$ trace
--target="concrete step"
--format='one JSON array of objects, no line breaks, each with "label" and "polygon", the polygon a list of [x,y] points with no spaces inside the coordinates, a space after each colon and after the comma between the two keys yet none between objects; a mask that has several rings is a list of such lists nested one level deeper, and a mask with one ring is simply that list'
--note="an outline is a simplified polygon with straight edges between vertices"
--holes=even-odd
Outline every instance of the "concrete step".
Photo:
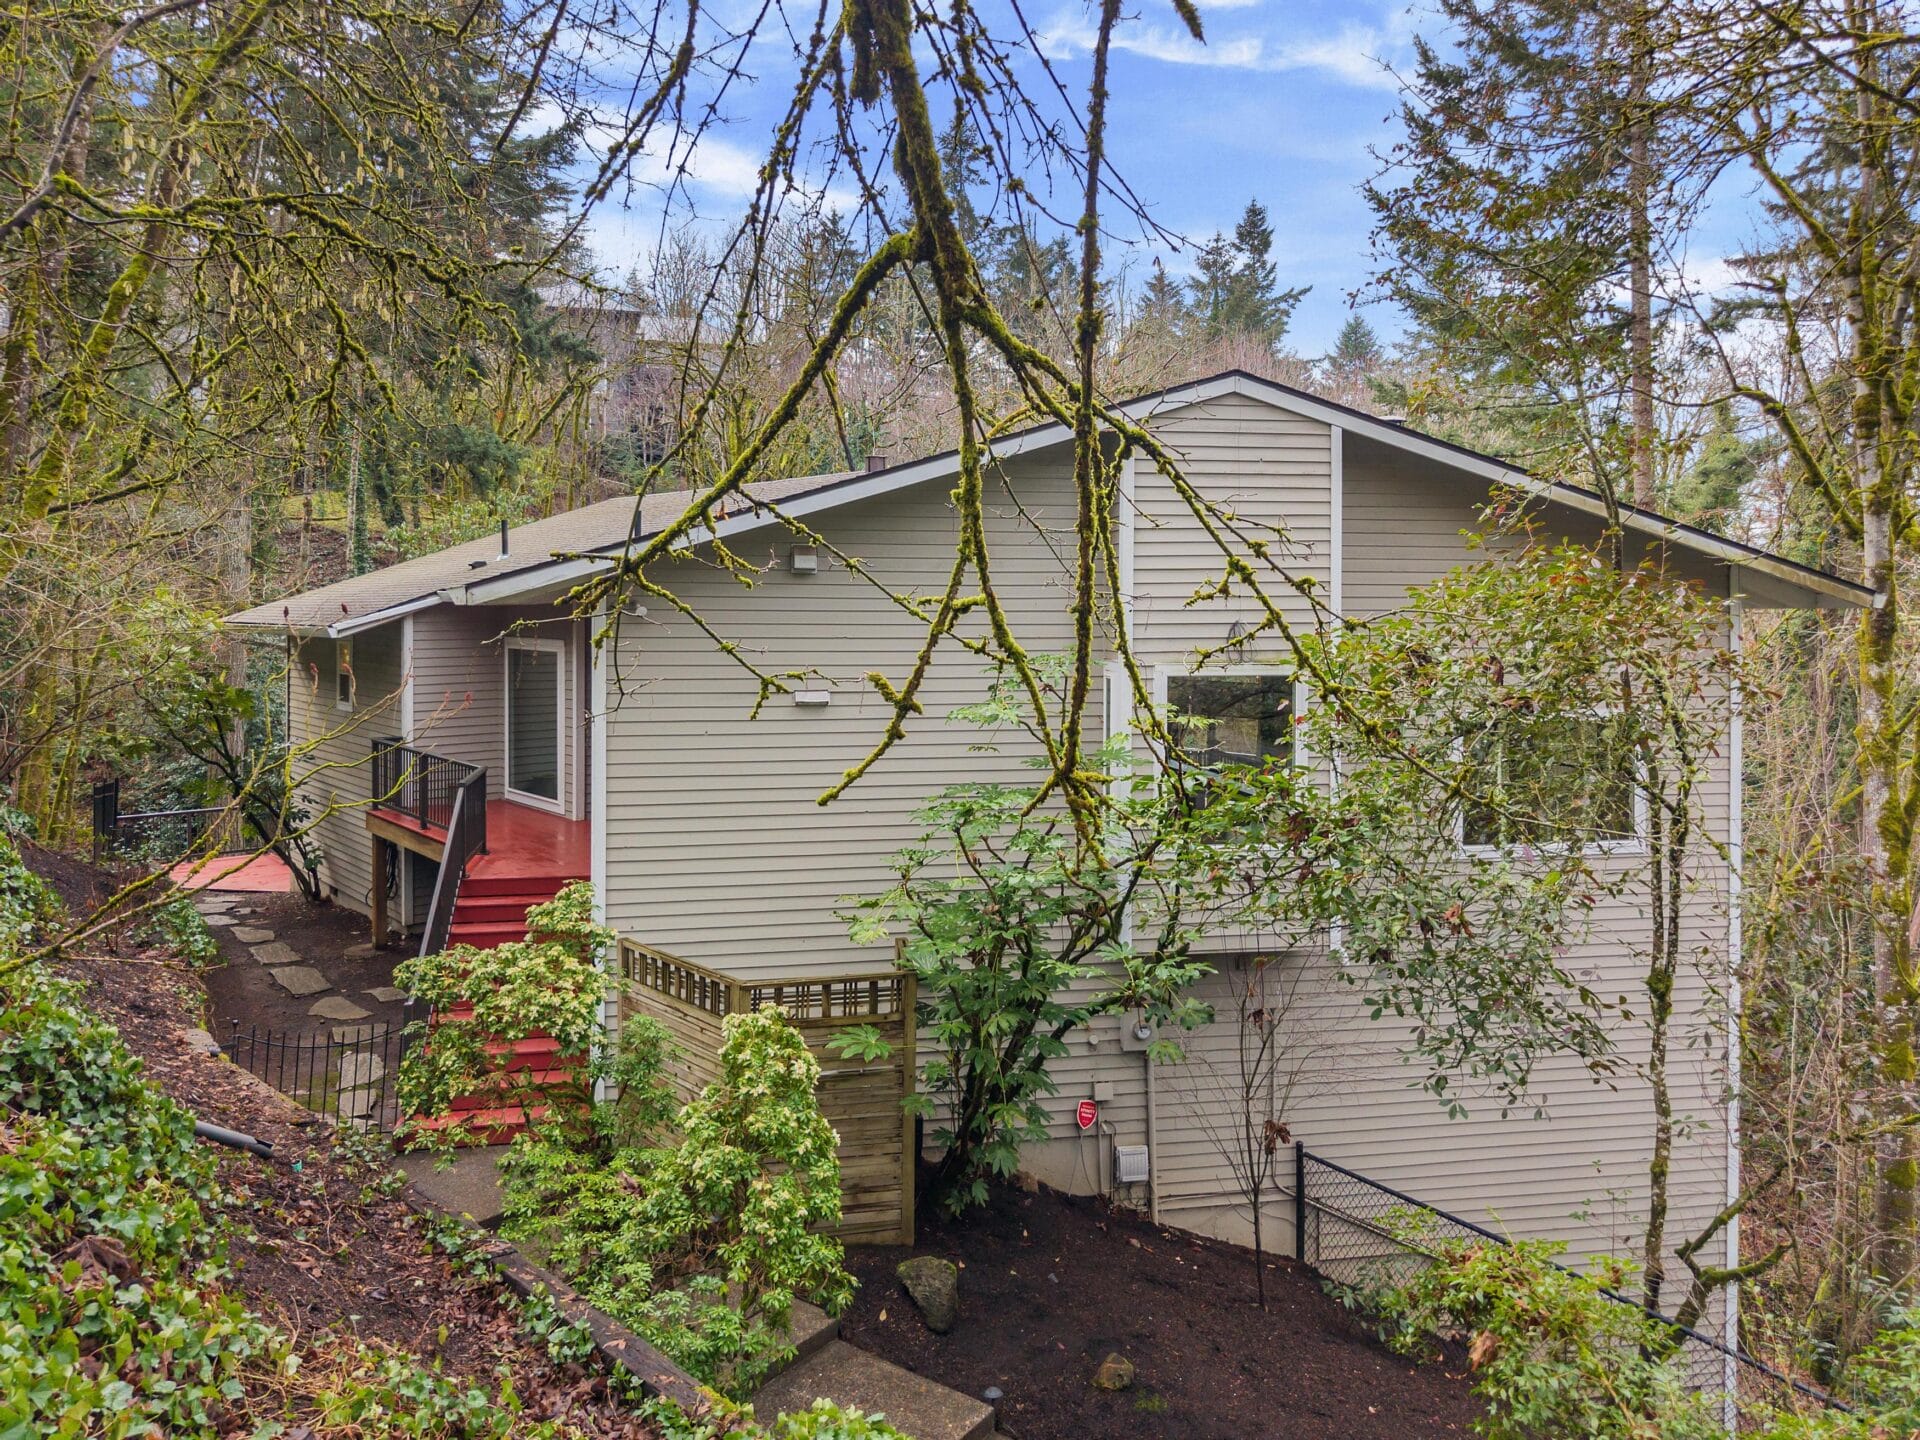
[{"label": "concrete step", "polygon": [[986,1402],[941,1385],[835,1338],[767,1383],[751,1398],[757,1418],[766,1423],[781,1413],[804,1411],[818,1398],[828,1398],[841,1406],[884,1415],[889,1424],[915,1440],[980,1440],[995,1433],[994,1409]]},{"label": "concrete step", "polygon": [[839,1337],[839,1322],[818,1307],[802,1300],[795,1300],[790,1314],[789,1331],[796,1353],[783,1369],[789,1369],[814,1355]]}]

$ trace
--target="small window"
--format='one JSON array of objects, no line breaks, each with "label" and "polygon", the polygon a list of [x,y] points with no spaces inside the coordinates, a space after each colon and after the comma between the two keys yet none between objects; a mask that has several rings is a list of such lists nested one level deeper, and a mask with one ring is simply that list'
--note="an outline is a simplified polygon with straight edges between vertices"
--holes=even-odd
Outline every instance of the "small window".
[{"label": "small window", "polygon": [[1542,720],[1486,738],[1468,748],[1476,791],[1484,798],[1463,806],[1460,837],[1468,847],[1505,847],[1524,844],[1567,846],[1607,845],[1638,840],[1640,796],[1632,749],[1611,715],[1595,714]]},{"label": "small window", "polygon": [[351,642],[343,640],[336,643],[335,685],[336,689],[336,707],[345,710],[353,707],[355,695]]},{"label": "small window", "polygon": [[1293,680],[1281,673],[1174,676],[1167,679],[1167,698],[1171,735],[1182,762],[1209,769],[1225,765],[1263,766],[1271,763],[1290,764],[1293,757]]}]

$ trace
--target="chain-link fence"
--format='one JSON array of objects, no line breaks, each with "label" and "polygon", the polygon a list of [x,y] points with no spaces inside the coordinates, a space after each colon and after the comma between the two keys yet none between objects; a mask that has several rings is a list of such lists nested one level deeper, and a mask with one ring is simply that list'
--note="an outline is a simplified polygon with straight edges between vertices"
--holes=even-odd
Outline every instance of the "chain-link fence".
[{"label": "chain-link fence", "polygon": [[[1505,1246],[1508,1238],[1318,1156],[1296,1143],[1294,1177],[1296,1254],[1327,1279],[1362,1291],[1400,1285],[1418,1273],[1447,1241],[1482,1239]],[[1726,1396],[1730,1427],[1768,1411],[1847,1407],[1702,1330],[1675,1325],[1687,1378],[1696,1389]],[[1627,1306],[1640,1303],[1624,1294],[1606,1290],[1608,1298]]]}]

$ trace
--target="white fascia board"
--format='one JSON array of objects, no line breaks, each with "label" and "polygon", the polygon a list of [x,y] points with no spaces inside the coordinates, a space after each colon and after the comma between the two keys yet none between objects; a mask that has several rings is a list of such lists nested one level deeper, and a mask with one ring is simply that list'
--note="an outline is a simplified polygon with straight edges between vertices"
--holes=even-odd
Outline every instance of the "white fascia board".
[{"label": "white fascia board", "polygon": [[356,617],[350,617],[326,626],[324,632],[326,638],[341,639],[390,623],[441,603],[440,596],[429,594]]},{"label": "white fascia board", "polygon": [[525,594],[557,584],[585,579],[605,569],[610,561],[588,556],[559,557],[500,576],[480,579],[438,592],[437,598],[457,606],[483,605],[509,602]]},{"label": "white fascia board", "polygon": [[[1230,373],[1135,400],[1120,412],[1142,424],[1161,414],[1231,394],[1252,398],[1348,434],[1361,435],[1458,471],[1604,519],[1607,510],[1600,496],[1538,477],[1494,459],[1465,451],[1388,422],[1303,396],[1243,374]],[[780,514],[798,519],[955,474],[959,463],[957,453],[951,452],[827,486],[810,494],[747,509],[712,526],[691,531],[683,542],[690,547],[778,523]],[[1627,528],[1848,605],[1861,606],[1868,602],[1862,589],[1845,580],[1802,569],[1750,548],[1644,513],[1626,509],[1621,518]],[[557,583],[588,578],[628,547],[625,543],[440,593],[454,604],[501,603]],[[1071,427],[1056,422],[992,442],[987,448],[990,458],[1004,461],[1070,441]]]},{"label": "white fascia board", "polygon": [[[1182,390],[1169,391],[1156,402],[1158,408],[1190,404],[1228,392],[1260,398],[1279,408],[1351,433],[1355,433],[1474,476],[1604,519],[1607,507],[1600,496],[1557,482],[1547,481],[1499,461],[1444,444],[1406,428],[1268,386],[1252,377],[1233,375]],[[1699,532],[1645,512],[1626,509],[1620,517],[1625,528],[1813,592],[1858,608],[1869,603],[1861,588],[1844,580],[1803,569],[1729,540]]]}]

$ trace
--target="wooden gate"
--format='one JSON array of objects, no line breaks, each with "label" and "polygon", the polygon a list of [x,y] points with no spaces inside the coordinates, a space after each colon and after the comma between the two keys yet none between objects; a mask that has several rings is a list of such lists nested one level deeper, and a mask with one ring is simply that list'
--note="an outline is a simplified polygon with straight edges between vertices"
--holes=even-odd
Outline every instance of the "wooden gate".
[{"label": "wooden gate", "polygon": [[[848,1244],[914,1243],[914,1129],[904,1105],[915,1071],[914,980],[895,971],[776,980],[723,975],[622,937],[617,948],[622,979],[621,1019],[639,1011],[664,1024],[677,1049],[668,1074],[683,1103],[718,1078],[723,1019],[773,1004],[783,1008],[821,1067],[820,1105],[839,1138],[843,1218],[834,1233]],[[834,1035],[858,1025],[872,1025],[892,1048],[889,1058],[869,1062],[832,1053],[826,1047]]]}]

